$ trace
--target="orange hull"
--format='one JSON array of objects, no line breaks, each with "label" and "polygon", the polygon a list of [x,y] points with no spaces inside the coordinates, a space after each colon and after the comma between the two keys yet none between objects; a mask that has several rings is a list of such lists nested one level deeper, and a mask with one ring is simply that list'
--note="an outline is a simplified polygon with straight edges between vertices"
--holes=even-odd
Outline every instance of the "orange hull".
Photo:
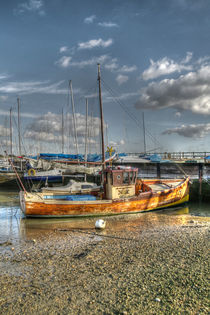
[{"label": "orange hull", "polygon": [[[186,179],[176,186],[163,190],[142,192],[137,196],[115,200],[100,200],[83,202],[79,201],[51,200],[42,199],[41,195],[21,192],[20,195],[21,208],[26,216],[40,217],[76,216],[88,216],[93,215],[97,216],[102,215],[108,215],[130,213],[134,213],[164,208],[181,204],[189,200],[189,179]],[[149,181],[143,181],[148,184],[156,182]]]}]

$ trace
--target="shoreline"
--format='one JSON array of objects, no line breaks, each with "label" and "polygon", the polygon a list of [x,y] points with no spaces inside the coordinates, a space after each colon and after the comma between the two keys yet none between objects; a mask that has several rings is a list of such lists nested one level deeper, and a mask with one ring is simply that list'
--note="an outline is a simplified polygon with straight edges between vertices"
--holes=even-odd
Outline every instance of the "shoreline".
[{"label": "shoreline", "polygon": [[188,314],[208,314],[208,284],[207,280],[209,267],[208,257],[209,243],[208,237],[210,222],[209,218],[184,215],[168,216],[162,213],[151,213],[117,218],[107,218],[107,228],[101,232],[94,229],[94,220],[62,222],[44,222],[41,226],[36,222],[32,221],[21,227],[23,236],[21,240],[13,240],[0,246],[0,279],[1,289],[0,304],[1,312],[5,314],[19,314],[23,313],[32,314],[176,314],[184,312]]}]

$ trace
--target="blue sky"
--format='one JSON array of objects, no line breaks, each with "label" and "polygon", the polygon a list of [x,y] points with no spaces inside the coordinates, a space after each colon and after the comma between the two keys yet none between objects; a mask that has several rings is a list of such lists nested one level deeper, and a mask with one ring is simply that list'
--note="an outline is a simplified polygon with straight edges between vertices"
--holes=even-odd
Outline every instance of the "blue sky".
[{"label": "blue sky", "polygon": [[75,104],[79,150],[83,153],[85,133],[85,97],[89,100],[89,119],[90,151],[96,150],[99,144],[98,131],[98,111],[94,97],[97,83],[97,62],[101,63],[104,115],[106,126],[106,141],[119,151],[134,152],[143,152],[142,112],[145,118],[147,150],[164,151],[209,151],[210,113],[210,2],[206,0],[132,0],[128,1],[120,0],[105,1],[87,0],[70,1],[58,0],[10,0],[1,2],[0,19],[0,135],[0,152],[8,147],[9,109],[13,108],[13,133],[14,149],[17,142],[17,97],[20,97],[21,107],[21,133],[25,151],[32,153],[42,151],[61,152],[61,113],[63,108],[65,116],[65,152],[75,152],[68,82],[72,80]]}]

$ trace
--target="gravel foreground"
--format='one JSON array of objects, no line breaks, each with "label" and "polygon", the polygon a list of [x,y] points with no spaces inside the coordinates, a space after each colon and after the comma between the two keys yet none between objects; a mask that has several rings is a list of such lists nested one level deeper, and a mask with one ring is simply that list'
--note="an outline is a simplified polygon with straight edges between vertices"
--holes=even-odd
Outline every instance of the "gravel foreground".
[{"label": "gravel foreground", "polygon": [[208,282],[209,262],[208,252],[209,248],[209,219],[182,215],[166,216],[168,215],[151,213],[132,216],[109,217],[105,219],[107,223],[105,230],[99,231],[94,228],[96,218],[72,221],[42,221],[22,220],[20,226],[21,240],[0,240],[0,314],[125,314],[209,314],[209,286]]}]

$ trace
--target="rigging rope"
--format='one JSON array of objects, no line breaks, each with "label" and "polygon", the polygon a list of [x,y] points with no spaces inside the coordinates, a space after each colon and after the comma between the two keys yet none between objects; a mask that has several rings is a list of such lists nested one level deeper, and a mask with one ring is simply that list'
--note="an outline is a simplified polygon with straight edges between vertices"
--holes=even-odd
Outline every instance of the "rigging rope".
[{"label": "rigging rope", "polygon": [[[116,103],[118,103],[120,106],[127,114],[136,124],[138,127],[142,127],[141,123],[137,120],[134,114],[129,111],[125,104],[118,99],[116,97],[112,88],[108,86],[108,84],[102,79],[101,78],[102,82],[107,90],[111,95]],[[153,142],[153,143],[157,143],[161,148],[162,146],[162,144],[156,139],[155,138],[146,128],[145,130],[147,134]]]}]

